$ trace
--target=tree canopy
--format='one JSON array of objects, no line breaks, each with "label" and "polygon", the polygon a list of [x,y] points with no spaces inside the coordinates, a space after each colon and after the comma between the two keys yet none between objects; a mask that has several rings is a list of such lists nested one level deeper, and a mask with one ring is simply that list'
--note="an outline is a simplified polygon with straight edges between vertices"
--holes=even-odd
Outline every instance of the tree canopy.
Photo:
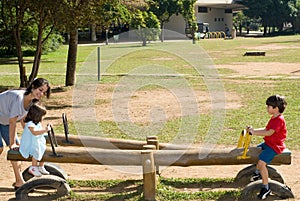
[{"label": "tree canopy", "polygon": [[262,1],[258,0],[246,0],[242,1],[242,3],[249,8],[243,12],[247,15],[249,18],[256,19],[260,19],[263,27],[264,27],[264,35],[268,34],[267,33],[267,28],[269,27],[276,28],[280,31],[283,29],[284,23],[290,23],[295,26],[295,23],[298,11],[297,6],[297,0],[266,0]]}]

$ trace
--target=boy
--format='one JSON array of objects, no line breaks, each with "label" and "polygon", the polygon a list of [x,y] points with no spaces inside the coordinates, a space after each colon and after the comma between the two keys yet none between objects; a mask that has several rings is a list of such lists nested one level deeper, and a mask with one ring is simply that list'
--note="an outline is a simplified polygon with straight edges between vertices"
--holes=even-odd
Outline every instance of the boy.
[{"label": "boy", "polygon": [[285,143],[287,132],[286,123],[282,114],[285,109],[287,104],[284,97],[279,95],[274,95],[269,97],[266,101],[267,108],[267,112],[272,116],[265,128],[255,129],[248,127],[247,130],[254,135],[260,136],[264,136],[264,142],[258,145],[258,147],[262,148],[262,152],[259,156],[259,160],[257,164],[255,173],[251,179],[251,181],[256,181],[254,180],[262,179],[262,188],[257,198],[264,200],[269,194],[270,196],[271,191],[268,184],[268,173],[267,166],[277,154],[281,154],[286,147],[284,141]]}]

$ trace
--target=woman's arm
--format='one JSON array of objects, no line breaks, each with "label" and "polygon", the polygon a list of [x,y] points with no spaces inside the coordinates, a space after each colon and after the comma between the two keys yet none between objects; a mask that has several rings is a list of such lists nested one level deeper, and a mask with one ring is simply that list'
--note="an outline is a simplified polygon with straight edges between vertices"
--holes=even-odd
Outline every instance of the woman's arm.
[{"label": "woman's arm", "polygon": [[9,121],[9,148],[12,149],[18,147],[16,144],[16,128],[17,118],[19,117],[12,117],[14,118],[10,118]]},{"label": "woman's arm", "polygon": [[25,122],[24,121],[26,117],[25,117],[20,120],[23,130],[25,126]]}]

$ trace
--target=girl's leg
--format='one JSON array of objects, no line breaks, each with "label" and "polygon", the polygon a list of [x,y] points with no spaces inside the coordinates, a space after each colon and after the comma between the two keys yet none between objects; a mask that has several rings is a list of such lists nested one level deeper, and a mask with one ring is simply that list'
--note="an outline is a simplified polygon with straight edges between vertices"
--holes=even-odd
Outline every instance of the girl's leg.
[{"label": "girl's leg", "polygon": [[38,166],[38,161],[32,157],[32,166]]},{"label": "girl's leg", "polygon": [[45,169],[44,165],[44,162],[39,162],[39,170],[42,174],[46,175],[51,174]]},{"label": "girl's leg", "polygon": [[32,157],[32,165],[29,169],[29,171],[28,169],[29,173],[33,175],[38,177],[42,176],[42,175],[39,170],[38,163],[38,161]]},{"label": "girl's leg", "polygon": [[40,160],[39,165],[39,166],[43,167],[45,162],[41,162]]}]

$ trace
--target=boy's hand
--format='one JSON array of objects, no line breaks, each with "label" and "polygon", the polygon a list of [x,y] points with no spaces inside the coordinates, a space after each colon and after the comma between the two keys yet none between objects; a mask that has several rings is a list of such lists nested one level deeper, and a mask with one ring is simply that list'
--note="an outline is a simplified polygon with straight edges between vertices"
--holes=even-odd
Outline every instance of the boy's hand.
[{"label": "boy's hand", "polygon": [[253,126],[247,126],[246,128],[247,132],[250,132],[248,133],[253,134],[253,130],[255,130],[251,127]]}]

